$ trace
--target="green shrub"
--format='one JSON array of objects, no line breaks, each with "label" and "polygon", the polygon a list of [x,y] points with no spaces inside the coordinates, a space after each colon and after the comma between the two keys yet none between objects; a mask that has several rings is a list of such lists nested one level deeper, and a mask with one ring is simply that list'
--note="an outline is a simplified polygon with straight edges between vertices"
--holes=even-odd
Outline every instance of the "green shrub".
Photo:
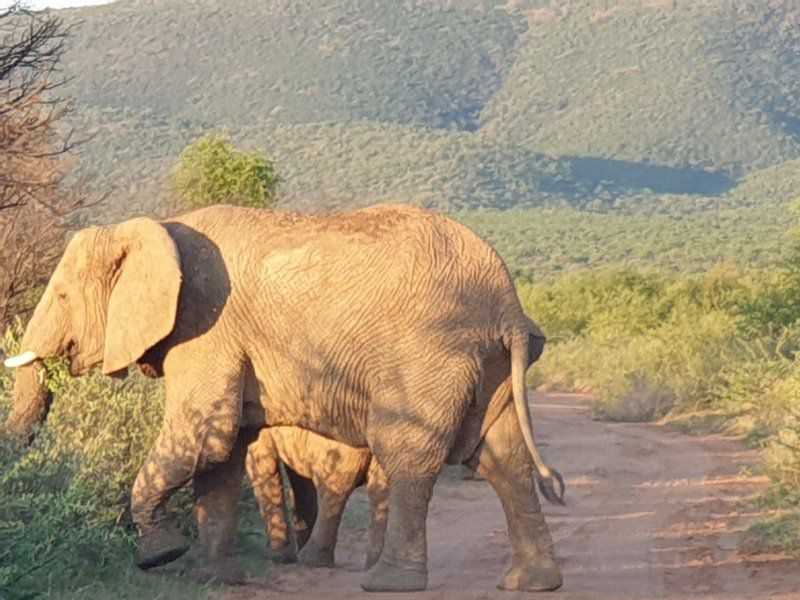
[{"label": "green shrub", "polygon": [[638,271],[625,268],[610,268],[564,275],[552,284],[520,284],[520,296],[527,311],[538,320],[552,341],[534,372],[539,381],[550,385],[573,386],[577,389],[591,389],[596,393],[595,414],[617,420],[643,420],[661,416],[674,407],[693,408],[708,401],[713,392],[717,376],[725,360],[722,350],[734,343],[740,333],[743,309],[758,292],[758,284],[748,276],[726,267],[720,267],[702,275],[681,276],[651,271]]},{"label": "green shrub", "polygon": [[548,284],[521,282],[518,289],[526,311],[540,323],[551,341],[533,370],[534,382],[553,387],[594,391],[594,416],[615,420],[647,420],[666,415],[714,415],[713,422],[763,448],[764,469],[772,482],[771,503],[790,508],[786,515],[760,522],[753,530],[761,545],[776,545],[796,552],[800,546],[800,518],[795,511],[800,498],[800,307],[800,278],[794,263],[785,269],[743,271],[724,264],[699,274],[680,274],[615,267],[567,274]]},{"label": "green shrub", "polygon": [[790,552],[796,556],[800,555],[800,514],[791,511],[781,513],[761,520],[751,528],[756,538],[756,549],[761,551],[778,550]]},{"label": "green shrub", "polygon": [[247,153],[235,147],[227,132],[211,132],[199,138],[187,146],[180,155],[172,174],[172,187],[184,208],[196,208],[218,203],[236,204],[255,207],[265,207],[273,202],[280,179],[275,171],[271,160],[261,152]]},{"label": "green shrub", "polygon": [[[5,440],[0,447],[0,598],[28,598],[68,593],[89,598],[136,596],[135,590],[153,588],[152,578],[137,572],[132,563],[135,536],[129,514],[130,492],[133,480],[159,428],[163,406],[162,385],[134,374],[121,383],[94,372],[80,378],[68,377],[58,362],[49,365],[53,375],[50,382],[56,396],[46,424],[30,448],[21,448]],[[4,419],[10,408],[13,372],[0,370],[0,419]],[[186,521],[190,504],[184,498],[173,504],[173,512]],[[195,595],[199,588],[177,581],[162,587],[170,590],[169,598],[181,586]],[[4,343],[7,352],[16,351],[16,340],[9,334]]]}]

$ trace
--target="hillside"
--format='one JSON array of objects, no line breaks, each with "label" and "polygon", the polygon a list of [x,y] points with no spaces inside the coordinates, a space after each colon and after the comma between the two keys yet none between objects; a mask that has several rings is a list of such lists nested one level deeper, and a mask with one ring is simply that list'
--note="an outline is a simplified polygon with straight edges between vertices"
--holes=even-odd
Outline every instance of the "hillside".
[{"label": "hillside", "polygon": [[564,2],[557,11],[550,2],[341,2],[330,0],[287,2],[149,0],[62,12],[67,22],[78,22],[64,73],[75,78],[67,89],[77,108],[76,124],[97,134],[83,154],[88,167],[115,192],[114,214],[157,210],[163,203],[165,176],[180,148],[202,132],[224,125],[243,145],[260,146],[274,155],[285,178],[283,204],[304,208],[360,205],[390,199],[447,209],[564,206],[601,208],[636,207],[639,199],[660,194],[720,196],[733,187],[737,176],[800,156],[799,62],[800,8],[784,1],[701,2],[622,2],[608,2],[609,11],[597,11],[597,2]]},{"label": "hillside", "polygon": [[[481,114],[482,128],[498,138],[554,155],[607,158],[625,162],[607,165],[608,174],[636,172],[640,163],[723,170],[733,174],[773,165],[798,154],[800,130],[800,84],[797,77],[800,42],[800,5],[782,1],[760,0],[756,2],[678,2],[675,10],[640,9],[618,6],[606,12],[573,9],[562,15],[542,10],[520,38],[514,62],[501,87]],[[700,181],[697,190],[708,194],[715,187]]]},{"label": "hillside", "polygon": [[434,128],[474,129],[480,110],[501,84],[505,68],[509,67],[520,24],[504,13],[418,6],[412,11],[396,2],[256,2],[252,0],[227,0],[223,2],[172,2],[122,3],[78,12],[84,23],[69,58],[68,71],[81,78],[73,91],[82,106],[126,108],[173,120],[242,126],[254,123],[298,123],[361,120],[419,124]]},{"label": "hillside", "polygon": [[586,268],[597,268],[609,263],[662,268],[680,272],[701,271],[718,262],[750,267],[780,264],[791,250],[795,218],[786,207],[797,198],[800,187],[800,160],[794,160],[750,175],[728,192],[717,197],[661,195],[648,201],[636,200],[641,209],[631,212],[618,210],[594,211],[565,208],[540,208],[525,210],[490,211],[457,211],[454,216],[489,239],[519,274],[546,280],[567,271]]}]

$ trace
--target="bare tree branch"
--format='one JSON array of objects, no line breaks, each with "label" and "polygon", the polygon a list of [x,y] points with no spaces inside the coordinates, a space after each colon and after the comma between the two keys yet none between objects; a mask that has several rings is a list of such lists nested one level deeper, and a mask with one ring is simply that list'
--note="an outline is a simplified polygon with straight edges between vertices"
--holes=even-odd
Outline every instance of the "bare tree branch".
[{"label": "bare tree branch", "polygon": [[63,56],[71,28],[65,27],[61,18],[13,7],[0,12],[0,327],[6,325],[17,315],[23,315],[30,310],[62,251],[67,232],[83,210],[98,203],[101,199],[89,200],[85,180],[73,175],[72,150],[85,140],[76,139],[73,130],[64,126],[63,119],[71,113],[71,106],[63,99],[53,93],[68,81],[58,75],[58,65]]}]

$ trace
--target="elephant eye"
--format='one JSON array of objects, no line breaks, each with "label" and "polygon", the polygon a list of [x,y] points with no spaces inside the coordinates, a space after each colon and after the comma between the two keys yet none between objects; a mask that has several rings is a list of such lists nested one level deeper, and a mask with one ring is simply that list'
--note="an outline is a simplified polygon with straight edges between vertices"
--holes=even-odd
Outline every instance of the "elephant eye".
[{"label": "elephant eye", "polygon": [[67,300],[67,294],[64,292],[58,292],[57,295],[58,300],[64,302]]}]

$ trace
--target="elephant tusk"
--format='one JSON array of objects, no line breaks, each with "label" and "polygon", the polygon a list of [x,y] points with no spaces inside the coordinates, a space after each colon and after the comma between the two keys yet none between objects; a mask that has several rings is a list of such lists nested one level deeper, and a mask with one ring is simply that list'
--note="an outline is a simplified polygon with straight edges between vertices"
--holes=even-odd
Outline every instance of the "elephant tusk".
[{"label": "elephant tusk", "polygon": [[37,354],[32,351],[28,351],[16,356],[10,357],[4,360],[4,366],[7,368],[15,368],[24,366],[29,364],[38,358]]}]

